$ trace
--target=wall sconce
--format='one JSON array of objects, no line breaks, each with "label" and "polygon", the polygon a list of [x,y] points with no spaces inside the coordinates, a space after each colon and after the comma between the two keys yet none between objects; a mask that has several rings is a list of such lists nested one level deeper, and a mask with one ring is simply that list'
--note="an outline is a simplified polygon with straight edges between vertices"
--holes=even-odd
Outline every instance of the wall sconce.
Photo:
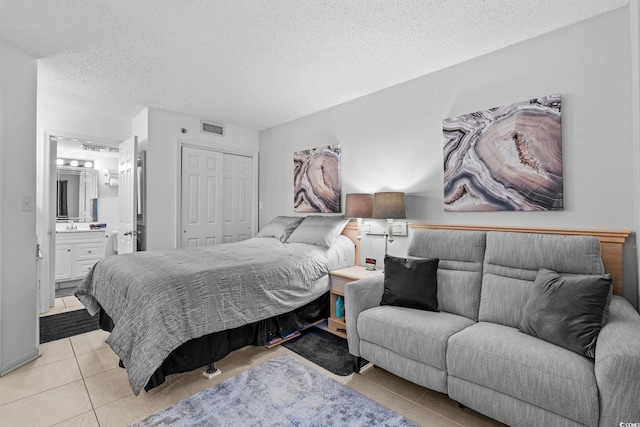
[{"label": "wall sconce", "polygon": [[373,209],[373,218],[378,219],[387,219],[388,225],[388,235],[385,241],[385,255],[387,252],[387,242],[392,243],[393,241],[393,219],[406,219],[405,198],[405,192],[381,192],[374,194]]},{"label": "wall sconce", "polygon": [[374,198],[373,194],[359,193],[346,194],[346,199],[345,216],[351,218],[356,218],[357,224],[357,238],[361,240],[361,227],[363,218],[372,218],[373,214],[373,202]]}]

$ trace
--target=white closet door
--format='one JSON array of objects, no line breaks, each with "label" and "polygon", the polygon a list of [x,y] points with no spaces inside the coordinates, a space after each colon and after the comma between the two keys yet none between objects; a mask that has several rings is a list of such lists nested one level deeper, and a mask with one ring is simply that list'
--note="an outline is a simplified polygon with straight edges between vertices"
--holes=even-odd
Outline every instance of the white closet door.
[{"label": "white closet door", "polygon": [[223,155],[219,152],[189,147],[182,147],[181,195],[181,222],[182,226],[181,247],[189,247],[220,244],[222,240],[222,222],[221,207],[223,180]]},{"label": "white closet door", "polygon": [[252,184],[252,173],[253,169],[252,164],[253,158],[239,155],[224,154],[224,188],[223,211],[223,243],[242,241],[252,236],[253,193]]}]

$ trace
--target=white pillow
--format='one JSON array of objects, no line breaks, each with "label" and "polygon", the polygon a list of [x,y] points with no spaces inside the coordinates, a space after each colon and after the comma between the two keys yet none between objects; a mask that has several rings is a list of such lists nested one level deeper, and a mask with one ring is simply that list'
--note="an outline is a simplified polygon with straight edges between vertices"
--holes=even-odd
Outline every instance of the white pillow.
[{"label": "white pillow", "polygon": [[337,216],[307,216],[292,233],[286,241],[286,243],[302,243],[315,245],[328,248],[333,244],[338,235],[340,235],[349,220],[342,215]]},{"label": "white pillow", "polygon": [[276,237],[284,243],[291,234],[302,221],[305,218],[303,217],[278,216],[261,229],[257,235],[257,237]]}]

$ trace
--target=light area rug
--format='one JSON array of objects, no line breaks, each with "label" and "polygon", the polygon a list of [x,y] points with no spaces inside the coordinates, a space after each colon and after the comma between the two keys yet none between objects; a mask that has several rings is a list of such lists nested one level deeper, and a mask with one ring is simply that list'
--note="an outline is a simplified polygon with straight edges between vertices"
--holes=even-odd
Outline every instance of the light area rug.
[{"label": "light area rug", "polygon": [[196,394],[131,426],[137,427],[166,426],[347,426],[416,426],[416,424],[350,388],[318,372],[292,357],[285,355],[270,360],[261,365],[244,372],[224,382]]}]

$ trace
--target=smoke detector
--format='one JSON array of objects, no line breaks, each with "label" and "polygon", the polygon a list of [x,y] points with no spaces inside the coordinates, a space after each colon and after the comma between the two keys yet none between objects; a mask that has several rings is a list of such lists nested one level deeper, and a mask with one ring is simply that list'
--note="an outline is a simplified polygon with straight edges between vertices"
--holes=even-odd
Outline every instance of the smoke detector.
[{"label": "smoke detector", "polygon": [[201,120],[200,125],[201,123],[200,129],[202,133],[213,134],[219,136],[224,136],[224,126],[219,124],[215,123],[209,121]]}]

